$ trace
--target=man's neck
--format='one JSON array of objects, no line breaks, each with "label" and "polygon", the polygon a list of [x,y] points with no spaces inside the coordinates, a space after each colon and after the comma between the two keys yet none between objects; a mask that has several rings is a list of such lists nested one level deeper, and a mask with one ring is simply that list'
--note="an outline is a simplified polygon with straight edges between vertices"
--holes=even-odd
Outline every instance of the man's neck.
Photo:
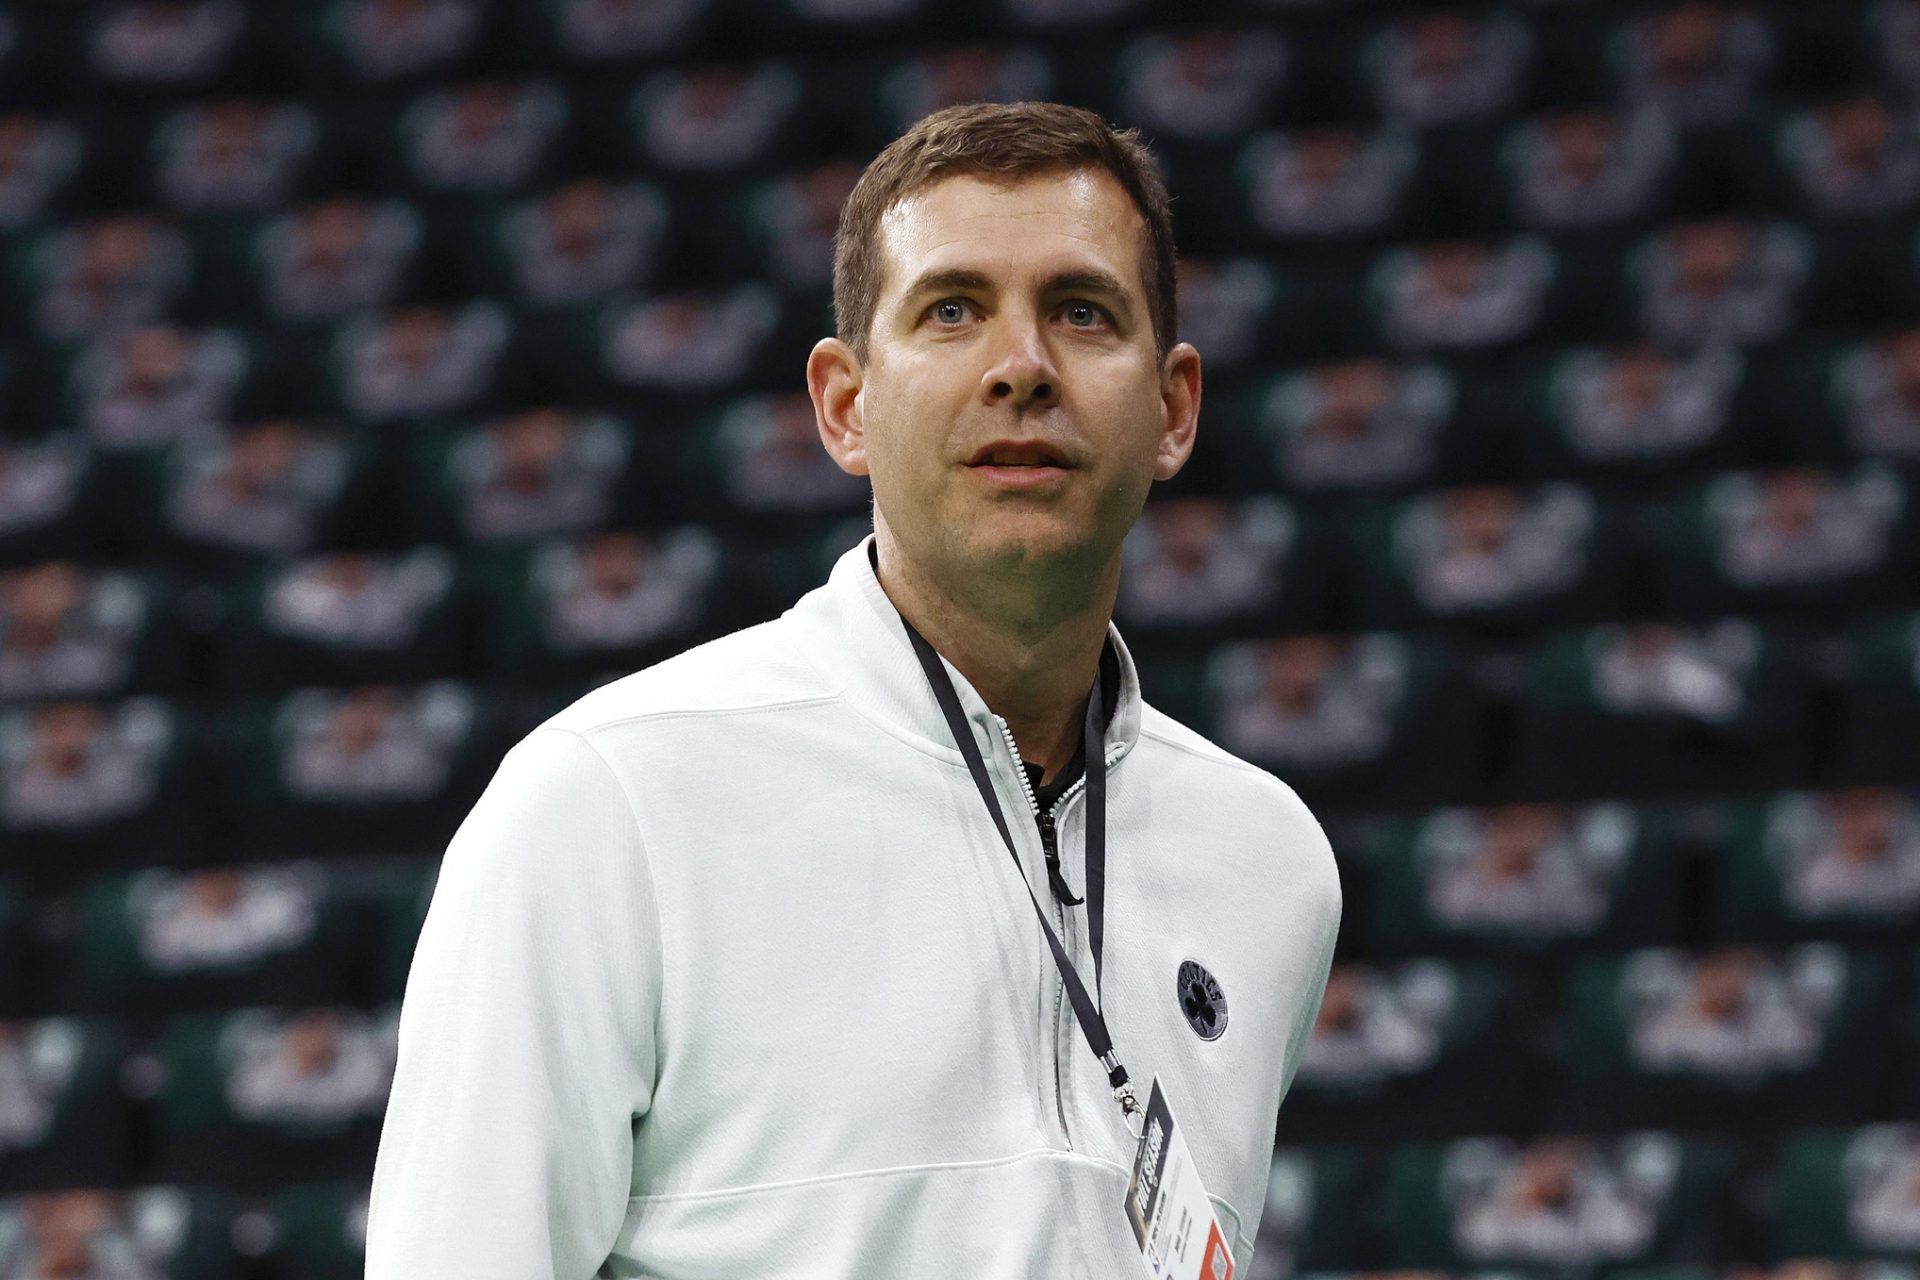
[{"label": "man's neck", "polygon": [[1118,583],[1118,559],[1099,582],[1062,585],[1043,576],[987,572],[960,582],[936,581],[912,562],[883,530],[877,541],[878,581],[894,605],[922,636],[969,681],[991,710],[1005,719],[1024,762],[1041,765],[1048,781],[1070,762],[1079,744],[1087,701],[1097,672]]}]

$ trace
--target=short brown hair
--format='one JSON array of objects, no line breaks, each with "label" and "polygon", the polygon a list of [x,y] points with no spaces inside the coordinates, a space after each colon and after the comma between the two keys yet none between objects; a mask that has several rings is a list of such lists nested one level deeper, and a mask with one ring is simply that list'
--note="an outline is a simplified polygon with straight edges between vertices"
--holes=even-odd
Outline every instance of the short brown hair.
[{"label": "short brown hair", "polygon": [[864,360],[882,280],[879,228],[881,217],[896,204],[949,175],[988,175],[1009,180],[1047,171],[1095,168],[1111,173],[1130,197],[1147,225],[1141,268],[1157,354],[1164,357],[1176,334],[1175,254],[1170,200],[1157,162],[1135,130],[1116,130],[1091,110],[1054,103],[1028,102],[1012,104],[965,104],[930,113],[883,150],[866,168],[842,208],[835,241],[832,294],[836,333]]}]

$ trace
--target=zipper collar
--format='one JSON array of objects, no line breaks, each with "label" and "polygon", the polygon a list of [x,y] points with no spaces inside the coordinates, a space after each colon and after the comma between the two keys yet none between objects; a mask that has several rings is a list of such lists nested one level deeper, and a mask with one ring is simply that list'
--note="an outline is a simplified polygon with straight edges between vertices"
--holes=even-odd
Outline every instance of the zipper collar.
[{"label": "zipper collar", "polygon": [[1030,811],[1030,816],[1038,817],[1040,812],[1036,793],[1026,770],[1007,721],[996,714],[993,718],[1015,767],[1014,771]]},{"label": "zipper collar", "polygon": [[[1086,778],[1084,774],[1077,779],[1056,799],[1053,810],[1057,820],[1067,807],[1084,792]],[[1127,752],[1127,745],[1110,741],[1106,748],[1106,758],[1109,769]]]},{"label": "zipper collar", "polygon": [[[845,700],[923,750],[958,763],[962,760],[910,643],[899,613],[879,583],[868,555],[872,534],[838,559],[826,584],[806,594],[784,616],[808,629],[808,656],[827,674]],[[1109,765],[1126,755],[1138,741],[1143,706],[1135,664],[1116,627],[1109,621],[1108,632],[1120,669],[1120,692],[1105,734],[1104,748]],[[961,673],[942,657],[980,749],[989,755],[1002,730],[1000,720]],[[1028,786],[1023,771],[1016,768],[1023,789]]]},{"label": "zipper collar", "polygon": [[[1003,718],[996,715],[994,719],[1015,766],[1015,770],[1032,816],[1038,817],[1040,812],[1036,794],[1028,776],[1009,726]],[[1085,771],[1056,798],[1051,812],[1057,817],[1069,803],[1083,793],[1086,783]],[[1110,736],[1103,753],[1109,768],[1127,753],[1128,747],[1125,743],[1113,741]]]}]

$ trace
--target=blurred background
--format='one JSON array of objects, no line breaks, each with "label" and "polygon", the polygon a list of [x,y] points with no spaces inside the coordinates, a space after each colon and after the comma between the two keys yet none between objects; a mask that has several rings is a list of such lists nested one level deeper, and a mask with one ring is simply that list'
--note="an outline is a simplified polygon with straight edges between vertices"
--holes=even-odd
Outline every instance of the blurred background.
[{"label": "blurred background", "polygon": [[1370,0],[185,0],[87,3],[0,4],[0,1277],[340,1278],[360,1275],[367,1191],[410,950],[445,842],[510,742],[598,682],[784,609],[866,530],[866,492],[820,451],[800,374],[807,346],[827,331],[831,232],[860,165],[920,114],[955,101],[1048,97],[1092,106],[1152,140],[1176,195],[1184,327],[1208,371],[1199,451],[1137,527],[1118,611],[1151,701],[1294,784],[1330,829],[1348,893],[1341,952],[1316,1034],[1283,1113],[1255,1276],[1384,1270],[1715,1280],[1730,1272],[1873,1280],[1920,1277],[1920,375],[1920,0],[1404,4]]}]

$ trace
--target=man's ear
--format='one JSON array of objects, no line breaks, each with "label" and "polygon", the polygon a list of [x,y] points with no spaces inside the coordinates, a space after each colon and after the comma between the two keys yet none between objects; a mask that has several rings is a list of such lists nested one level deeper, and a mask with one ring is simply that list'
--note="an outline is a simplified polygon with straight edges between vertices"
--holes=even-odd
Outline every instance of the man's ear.
[{"label": "man's ear", "polygon": [[1170,479],[1183,468],[1194,446],[1202,392],[1201,360],[1198,351],[1189,343],[1179,343],[1169,351],[1162,365],[1162,391],[1164,424],[1155,463],[1155,478],[1162,481]]},{"label": "man's ear", "polygon": [[860,399],[864,375],[863,364],[846,342],[830,337],[819,340],[811,350],[806,367],[807,386],[815,408],[817,427],[826,450],[843,472],[857,476],[869,475]]}]

